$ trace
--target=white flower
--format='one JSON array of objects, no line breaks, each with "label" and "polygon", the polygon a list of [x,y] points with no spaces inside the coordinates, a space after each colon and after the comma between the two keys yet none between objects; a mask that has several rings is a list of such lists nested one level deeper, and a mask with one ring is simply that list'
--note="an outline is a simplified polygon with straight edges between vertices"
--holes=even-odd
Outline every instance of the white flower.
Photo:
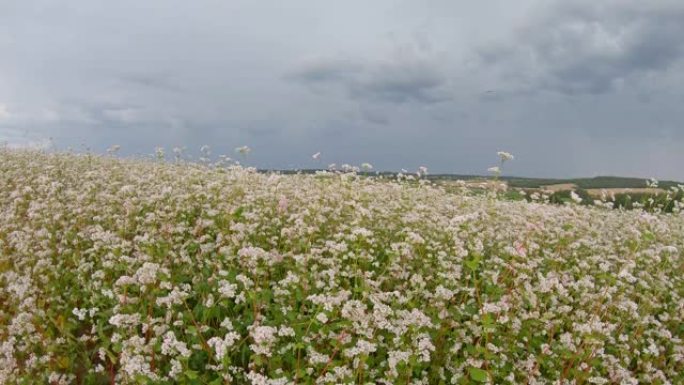
[{"label": "white flower", "polygon": [[168,331],[164,336],[161,347],[162,354],[172,356],[178,354],[184,357],[188,357],[191,355],[191,351],[187,348],[186,343],[181,341],[177,340],[175,335],[172,331]]},{"label": "white flower", "polygon": [[428,174],[428,168],[424,166],[420,166],[418,169],[417,173],[418,177],[425,176]]},{"label": "white flower", "polygon": [[232,346],[241,338],[239,334],[235,332],[228,332],[223,338],[213,337],[207,340],[207,344],[211,347],[213,347],[217,358],[222,359],[227,353]]},{"label": "white flower", "polygon": [[231,320],[228,318],[224,318],[220,325],[221,327],[231,331],[235,328],[234,327]]},{"label": "white flower", "polygon": [[328,318],[326,314],[324,313],[318,313],[316,317],[316,318],[319,322],[324,324],[328,322]]},{"label": "white flower", "polygon": [[72,313],[73,314],[80,320],[84,320],[87,314],[88,310],[86,309],[73,308]]},{"label": "white flower", "polygon": [[497,154],[500,158],[502,162],[503,162],[515,159],[513,158],[515,157],[511,154],[507,152],[503,151],[498,151]]},{"label": "white flower", "polygon": [[155,150],[155,154],[158,159],[163,159],[165,155],[165,152],[163,147],[157,147]]},{"label": "white flower", "polygon": [[173,379],[177,378],[177,376],[181,373],[182,373],[183,368],[181,362],[176,359],[172,359],[171,362],[171,369],[169,372],[169,376]]},{"label": "white flower", "polygon": [[117,327],[128,326],[135,326],[139,324],[140,320],[140,314],[134,313],[136,314],[116,314],[109,318],[109,323]]},{"label": "white flower", "polygon": [[579,204],[583,201],[581,197],[574,191],[571,191],[570,194],[571,198],[575,203]]},{"label": "white flower", "polygon": [[218,293],[219,292],[223,298],[234,298],[236,295],[237,288],[238,288],[236,284],[231,283],[225,280],[221,280],[219,283]]},{"label": "white flower", "polygon": [[155,302],[159,306],[164,306],[170,309],[174,305],[180,305],[184,302],[182,301],[190,295],[186,292],[177,287],[173,287],[172,291],[166,296],[158,297]]},{"label": "white flower", "polygon": [[663,247],[660,249],[664,252],[672,254],[677,254],[678,252],[678,248],[674,246],[670,245],[668,245]]},{"label": "white flower", "polygon": [[295,331],[293,328],[286,326],[281,326],[278,331],[278,336],[283,337],[294,337],[295,335]]},{"label": "white flower", "polygon": [[344,351],[344,356],[349,358],[364,354],[367,355],[376,351],[377,345],[368,341],[364,340],[358,340],[355,346],[351,348]]},{"label": "white flower", "polygon": [[234,150],[244,156],[248,155],[251,151],[251,148],[245,145],[244,146],[238,147]]},{"label": "white flower", "polygon": [[388,359],[389,373],[391,377],[396,377],[399,375],[397,371],[397,367],[399,363],[404,362],[404,363],[408,362],[409,358],[410,358],[411,354],[410,352],[402,351],[390,351],[388,354]]},{"label": "white flower", "polygon": [[430,353],[435,351],[435,347],[430,339],[429,335],[425,334],[418,337],[418,353],[420,356],[420,361],[425,362],[430,362]]},{"label": "white flower", "polygon": [[261,354],[265,355],[269,357],[272,355],[271,348],[275,342],[278,329],[270,326],[258,326],[256,327],[252,327],[250,331],[250,337],[253,339],[254,343],[250,345],[250,349],[256,354]]},{"label": "white flower", "polygon": [[135,277],[139,283],[144,285],[149,284],[156,282],[156,276],[159,270],[160,265],[155,263],[145,262],[142,267],[141,267],[135,272]]}]

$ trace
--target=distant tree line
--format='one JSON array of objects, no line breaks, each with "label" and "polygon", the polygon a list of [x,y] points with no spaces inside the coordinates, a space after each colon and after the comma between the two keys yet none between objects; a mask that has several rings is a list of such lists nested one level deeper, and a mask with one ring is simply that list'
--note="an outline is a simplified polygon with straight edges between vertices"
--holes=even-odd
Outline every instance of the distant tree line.
[{"label": "distant tree line", "polygon": [[[676,206],[675,202],[684,202],[684,193],[681,189],[676,192],[656,192],[650,193],[646,192],[630,193],[616,193],[611,195],[607,202],[613,202],[613,207],[617,209],[625,209],[629,210],[637,208],[642,208],[648,211],[672,212]],[[571,191],[558,191],[549,195],[549,202],[555,204],[564,204],[567,202],[572,202]],[[585,205],[593,205],[598,198],[589,194],[585,189],[577,189],[573,191],[582,201],[578,204]],[[531,200],[528,194],[525,199]]]}]

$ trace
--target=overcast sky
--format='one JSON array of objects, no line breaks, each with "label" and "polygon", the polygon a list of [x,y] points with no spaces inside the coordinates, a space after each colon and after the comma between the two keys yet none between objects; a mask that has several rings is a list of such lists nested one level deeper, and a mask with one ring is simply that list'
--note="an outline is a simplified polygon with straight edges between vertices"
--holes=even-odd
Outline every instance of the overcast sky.
[{"label": "overcast sky", "polygon": [[684,0],[634,1],[630,0],[368,1],[230,1],[114,0],[27,1],[0,0],[0,139],[13,146],[40,145],[52,137],[57,148],[89,148],[102,152],[112,144],[121,144],[123,154],[152,153],[155,147],[185,146],[191,153],[207,143],[215,154],[234,154],[234,147],[248,144],[253,150],[247,162],[260,167],[315,167],[311,154],[321,151],[321,164],[369,162],[382,171],[427,166],[431,172],[483,173],[496,162],[496,150],[507,150],[517,156],[504,173],[516,175],[569,177],[611,174],[684,180]]}]

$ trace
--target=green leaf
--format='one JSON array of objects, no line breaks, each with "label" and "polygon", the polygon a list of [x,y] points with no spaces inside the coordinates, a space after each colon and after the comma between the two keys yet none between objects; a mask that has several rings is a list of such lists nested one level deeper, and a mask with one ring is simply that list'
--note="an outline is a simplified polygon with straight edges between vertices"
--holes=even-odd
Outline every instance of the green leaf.
[{"label": "green leaf", "polygon": [[469,370],[469,374],[471,379],[478,382],[486,382],[488,377],[487,372],[481,369],[474,367],[470,367]]},{"label": "green leaf", "polygon": [[494,324],[494,321],[492,317],[489,313],[485,313],[482,317],[481,319],[484,326],[490,326]]},{"label": "green leaf", "polygon": [[233,213],[233,215],[235,219],[239,219],[242,217],[243,213],[245,210],[244,206],[240,206],[240,207],[236,209]]},{"label": "green leaf", "polygon": [[185,376],[189,378],[190,379],[195,379],[198,377],[198,373],[196,371],[190,370],[188,370],[184,372]]},{"label": "green leaf", "polygon": [[480,260],[479,258],[474,258],[474,259],[466,261],[465,263],[466,265],[469,269],[474,271],[477,270],[478,266],[479,266]]}]

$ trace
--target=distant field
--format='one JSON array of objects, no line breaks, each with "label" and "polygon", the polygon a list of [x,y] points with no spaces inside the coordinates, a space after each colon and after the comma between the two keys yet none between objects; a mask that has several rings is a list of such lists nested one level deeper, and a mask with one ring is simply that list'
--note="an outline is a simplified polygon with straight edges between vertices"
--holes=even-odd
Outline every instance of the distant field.
[{"label": "distant field", "polygon": [[[500,176],[499,181],[506,182],[507,186],[513,188],[539,188],[546,187],[555,190],[562,190],[571,185],[578,189],[641,189],[647,187],[647,178],[619,177],[620,176],[600,176],[589,178],[570,178],[566,179],[544,178],[535,178],[511,176]],[[491,176],[464,174],[428,174],[426,178],[434,182],[464,181],[473,186],[494,180]],[[684,182],[678,181],[664,180],[658,182],[659,187],[664,190],[680,185],[684,185]],[[292,174],[311,174],[321,170],[309,169],[301,170],[279,170],[277,172],[285,175]],[[395,176],[398,173],[392,172],[362,172],[359,174],[372,176],[377,175],[389,177]],[[277,170],[262,170],[267,173]]]},{"label": "distant field", "polygon": [[561,183],[559,184],[545,185],[540,187],[543,190],[553,192],[560,191],[564,191],[573,190],[577,189],[577,185],[573,183]]},{"label": "distant field", "polygon": [[595,189],[588,189],[586,190],[590,195],[595,196],[601,196],[604,192],[609,195],[622,194],[665,194],[669,191],[661,188],[599,188]]},{"label": "distant field", "polygon": [[[511,177],[502,176],[501,180],[507,182],[509,187],[518,188],[540,188],[544,186],[554,186],[573,185],[577,188],[586,189],[615,188],[646,188],[646,178],[634,178],[607,176],[602,176],[590,178],[558,179]],[[429,176],[433,180],[463,180],[482,179],[487,177],[471,175],[461,175],[439,174]],[[684,182],[670,181],[659,181],[659,187],[663,189],[668,189],[671,187],[676,187]]]}]

